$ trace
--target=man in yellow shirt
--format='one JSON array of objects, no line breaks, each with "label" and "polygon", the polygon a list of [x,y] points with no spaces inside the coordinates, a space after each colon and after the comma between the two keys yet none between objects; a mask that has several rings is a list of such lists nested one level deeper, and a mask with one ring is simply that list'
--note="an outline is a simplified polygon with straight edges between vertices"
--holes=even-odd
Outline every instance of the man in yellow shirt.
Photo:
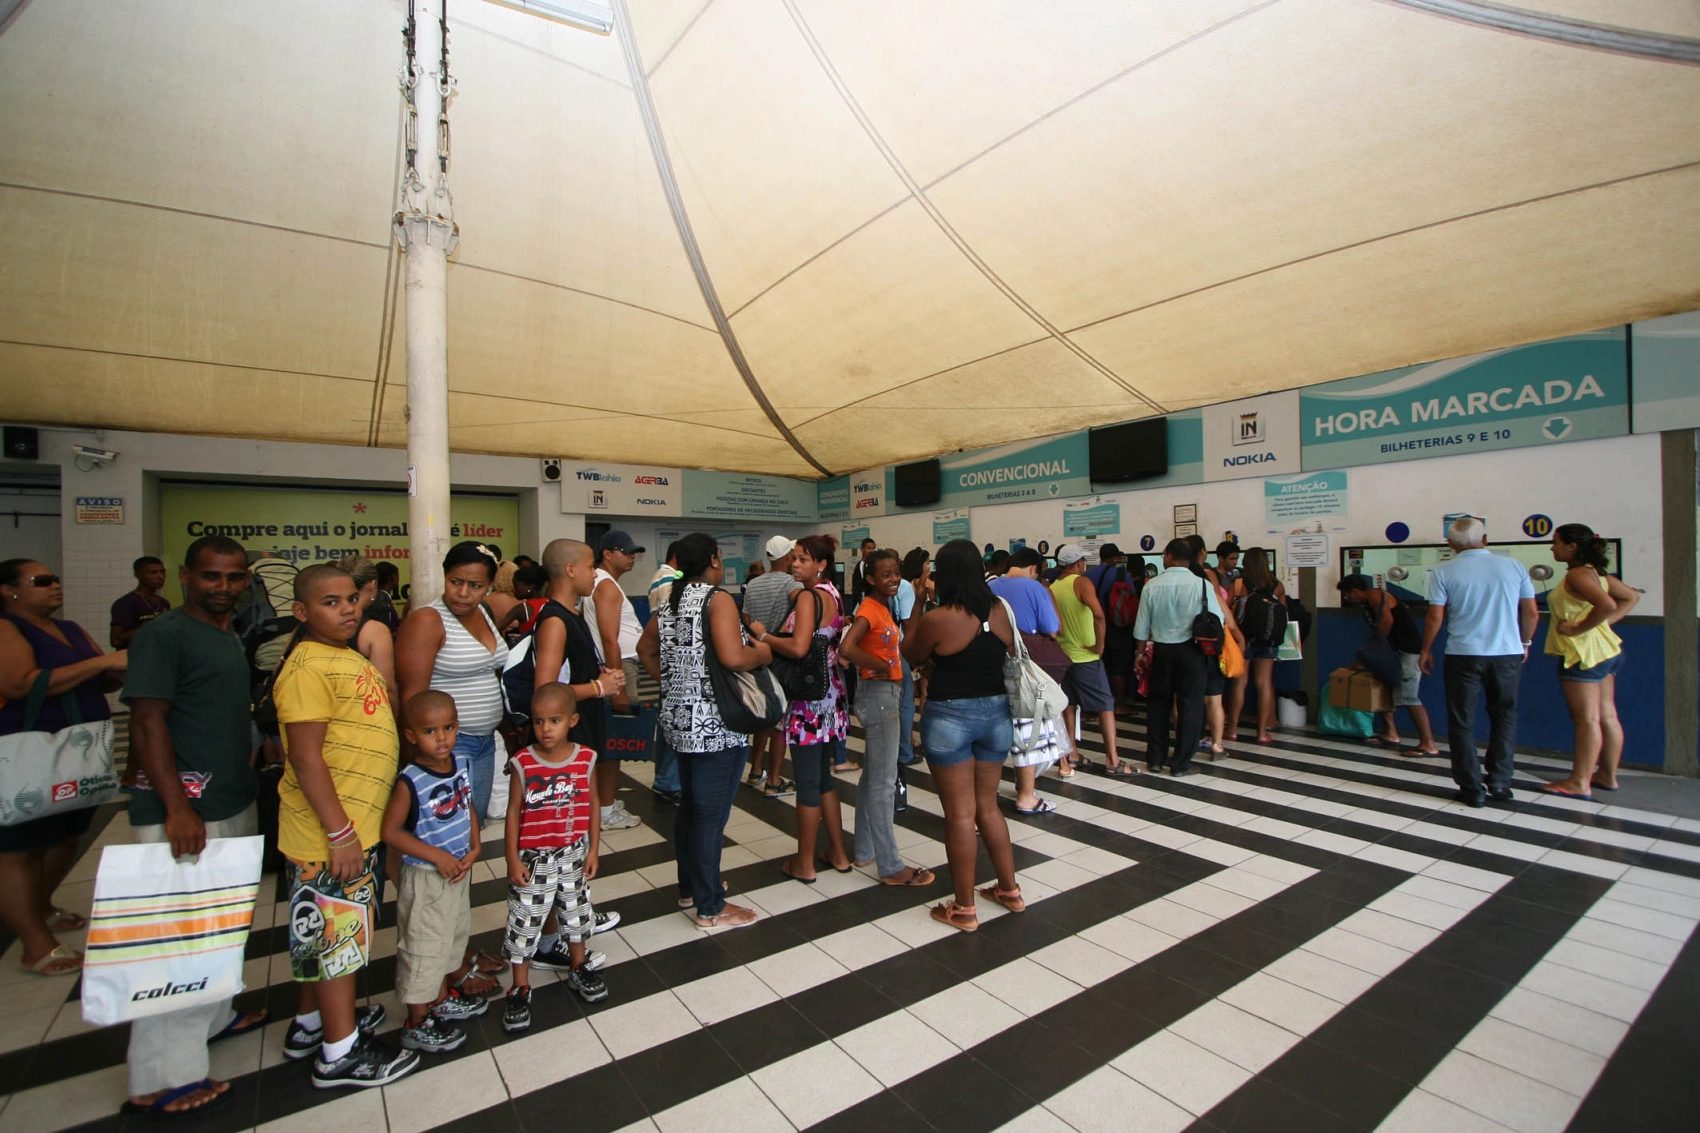
[{"label": "man in yellow shirt", "polygon": [[1071,736],[1075,731],[1076,712],[1096,713],[1106,756],[1105,773],[1118,777],[1131,777],[1137,773],[1132,765],[1118,759],[1114,699],[1102,658],[1105,646],[1107,622],[1094,585],[1086,576],[1086,552],[1077,544],[1065,544],[1056,551],[1059,575],[1050,588],[1056,600],[1061,628],[1057,638],[1071,664],[1061,684],[1070,702],[1064,718]]},{"label": "man in yellow shirt", "polygon": [[360,623],[359,593],[351,574],[337,566],[321,564],[308,567],[295,578],[293,614],[302,624],[297,641],[282,664],[273,691],[288,765],[279,789],[279,850],[290,862],[289,924],[292,975],[300,986],[298,1014],[285,1039],[285,1055],[298,1059],[317,1053],[312,1076],[317,1088],[383,1086],[416,1069],[421,1058],[416,1051],[390,1052],[368,1034],[382,1017],[370,1008],[357,1014],[355,974],[369,962],[374,923],[383,890],[379,847],[383,815],[397,774],[400,744],[382,675],[350,644]]}]

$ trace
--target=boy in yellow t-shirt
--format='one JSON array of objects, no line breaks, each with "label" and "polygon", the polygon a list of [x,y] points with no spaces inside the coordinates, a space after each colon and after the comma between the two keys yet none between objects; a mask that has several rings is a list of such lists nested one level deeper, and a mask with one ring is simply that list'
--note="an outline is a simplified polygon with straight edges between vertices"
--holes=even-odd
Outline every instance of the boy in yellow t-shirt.
[{"label": "boy in yellow t-shirt", "polygon": [[316,1053],[312,1080],[318,1088],[385,1086],[415,1069],[421,1061],[417,1051],[390,1052],[369,1035],[383,1016],[370,1007],[357,1016],[355,974],[368,963],[376,913],[381,899],[382,873],[379,859],[382,818],[398,768],[399,742],[384,680],[367,659],[350,646],[360,622],[359,593],[351,574],[336,565],[308,566],[294,579],[294,617],[303,624],[302,635],[281,665],[273,690],[288,765],[279,789],[279,850],[290,862],[289,926],[292,975],[300,987],[298,1015],[285,1038],[285,1055],[298,1059]]}]

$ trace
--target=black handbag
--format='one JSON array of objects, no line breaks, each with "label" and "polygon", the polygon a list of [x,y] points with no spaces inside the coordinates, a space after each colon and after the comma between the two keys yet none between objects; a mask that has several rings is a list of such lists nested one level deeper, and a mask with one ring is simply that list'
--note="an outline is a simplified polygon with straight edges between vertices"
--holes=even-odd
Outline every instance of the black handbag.
[{"label": "black handbag", "polygon": [[[818,633],[818,629],[824,618],[824,599],[815,591],[810,589],[817,604],[816,632],[812,634],[808,651],[800,658],[793,658],[774,653],[771,669],[789,700],[804,702],[820,701],[826,697],[830,688],[830,643],[828,638]],[[793,634],[777,634],[769,632],[768,638],[778,637],[791,638]]]},{"label": "black handbag", "polygon": [[[1357,651],[1356,658],[1359,664],[1381,683],[1397,689],[1402,679],[1402,665],[1399,653],[1388,637],[1380,634],[1372,623],[1370,637]],[[1378,610],[1375,622],[1380,620]]]},{"label": "black handbag", "polygon": [[706,670],[718,714],[728,730],[737,733],[752,734],[773,729],[784,717],[787,711],[786,694],[768,665],[745,671],[728,670],[720,661],[714,649],[709,616],[711,594],[701,610],[699,626]]},{"label": "black handbag", "polygon": [[1208,580],[1201,580],[1201,607],[1192,624],[1192,633],[1194,641],[1206,657],[1214,658],[1220,655],[1225,631],[1221,619],[1208,610]]}]

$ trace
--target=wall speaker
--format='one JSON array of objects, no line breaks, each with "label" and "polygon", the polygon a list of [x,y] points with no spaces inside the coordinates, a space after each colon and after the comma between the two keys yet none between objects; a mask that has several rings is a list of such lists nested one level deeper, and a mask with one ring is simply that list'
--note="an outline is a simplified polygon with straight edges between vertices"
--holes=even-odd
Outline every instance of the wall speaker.
[{"label": "wall speaker", "polygon": [[541,476],[544,481],[557,482],[562,478],[562,461],[558,459],[542,459],[541,464]]},{"label": "wall speaker", "polygon": [[3,439],[4,455],[7,459],[34,460],[39,459],[39,437],[37,428],[16,426],[5,426],[3,430]]}]

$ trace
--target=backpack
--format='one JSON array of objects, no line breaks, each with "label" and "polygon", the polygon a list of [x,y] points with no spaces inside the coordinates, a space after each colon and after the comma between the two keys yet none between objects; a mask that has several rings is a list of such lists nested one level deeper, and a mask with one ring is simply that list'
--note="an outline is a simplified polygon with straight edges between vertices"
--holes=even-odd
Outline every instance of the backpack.
[{"label": "backpack", "polygon": [[[586,637],[591,635],[584,618],[577,611],[551,599],[536,616],[531,630],[510,649],[507,665],[500,674],[506,714],[529,721],[536,680],[535,642],[538,629],[548,618],[559,618],[563,623],[568,640],[563,652],[563,667],[570,665],[572,639],[576,636]],[[551,605],[559,612],[550,612]],[[558,675],[550,680],[560,679]]]},{"label": "backpack", "polygon": [[1241,629],[1250,645],[1262,648],[1279,647],[1283,641],[1288,620],[1288,610],[1269,588],[1260,588],[1250,592],[1242,601],[1239,617]]},{"label": "backpack", "polygon": [[1225,636],[1224,626],[1220,618],[1208,610],[1209,582],[1201,578],[1201,602],[1200,611],[1194,618],[1191,629],[1194,641],[1205,657],[1211,658],[1219,656]]},{"label": "backpack", "polygon": [[1109,588],[1107,597],[1102,603],[1109,625],[1125,628],[1135,626],[1139,607],[1139,594],[1132,584],[1125,567],[1119,567],[1115,577]]}]

